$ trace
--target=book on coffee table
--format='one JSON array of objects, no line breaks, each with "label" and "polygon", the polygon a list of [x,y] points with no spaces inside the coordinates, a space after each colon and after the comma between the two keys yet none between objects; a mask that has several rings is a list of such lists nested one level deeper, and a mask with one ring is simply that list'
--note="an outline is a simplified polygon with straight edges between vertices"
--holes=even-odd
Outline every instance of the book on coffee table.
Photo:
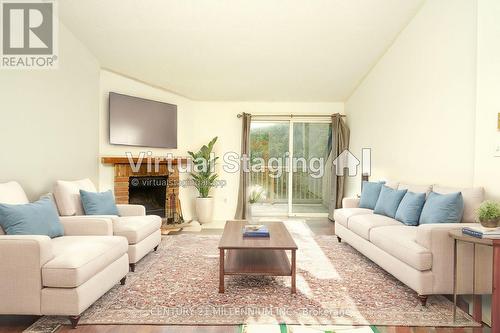
[{"label": "book on coffee table", "polygon": [[270,236],[268,227],[264,225],[245,225],[243,228],[243,236],[246,237],[268,237]]}]

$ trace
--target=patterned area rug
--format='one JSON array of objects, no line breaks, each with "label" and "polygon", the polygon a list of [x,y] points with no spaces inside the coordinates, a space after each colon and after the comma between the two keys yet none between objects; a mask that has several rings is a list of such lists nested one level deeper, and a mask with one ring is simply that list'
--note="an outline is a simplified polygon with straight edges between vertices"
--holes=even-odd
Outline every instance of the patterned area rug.
[{"label": "patterned area rug", "polygon": [[[290,277],[226,277],[226,293],[218,294],[218,243],[221,236],[208,236],[185,234],[164,237],[158,252],[149,254],[137,265],[136,272],[128,274],[126,286],[117,285],[83,314],[79,324],[137,324],[170,325],[274,324],[278,323],[316,325],[387,325],[410,326],[477,326],[469,317],[459,310],[455,323],[452,318],[452,303],[441,296],[431,296],[426,307],[421,306],[416,293],[404,285],[345,243],[340,243],[332,236],[315,236],[304,222],[290,221],[286,224],[299,248],[297,255],[297,295],[290,295]],[[62,323],[67,324],[66,318],[43,317],[30,328],[28,332],[48,332]]]}]

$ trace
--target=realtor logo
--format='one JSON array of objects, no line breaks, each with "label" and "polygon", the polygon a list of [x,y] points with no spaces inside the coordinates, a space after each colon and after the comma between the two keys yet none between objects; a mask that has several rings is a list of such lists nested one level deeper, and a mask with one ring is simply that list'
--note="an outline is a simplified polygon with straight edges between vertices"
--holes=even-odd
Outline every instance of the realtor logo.
[{"label": "realtor logo", "polygon": [[33,0],[27,2],[12,0],[0,0],[1,15],[2,21],[1,27],[2,31],[1,34],[2,40],[1,45],[2,49],[0,65],[1,68],[19,69],[40,68],[55,68],[57,64],[57,30],[58,20],[56,14],[56,4],[54,0],[49,1],[43,0]]}]

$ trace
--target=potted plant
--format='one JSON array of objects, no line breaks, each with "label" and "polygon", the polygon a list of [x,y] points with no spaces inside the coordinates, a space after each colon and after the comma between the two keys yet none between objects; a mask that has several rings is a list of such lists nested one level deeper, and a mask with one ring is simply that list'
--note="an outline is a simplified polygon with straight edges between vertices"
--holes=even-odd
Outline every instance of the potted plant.
[{"label": "potted plant", "polygon": [[193,171],[191,174],[194,184],[199,193],[199,197],[196,198],[196,211],[199,224],[212,222],[213,208],[213,198],[209,196],[211,188],[213,187],[218,176],[214,171],[215,163],[218,158],[212,155],[213,147],[217,140],[215,136],[207,145],[203,145],[199,151],[195,153],[188,151],[188,154],[192,157]]},{"label": "potted plant", "polygon": [[251,189],[249,197],[249,202],[250,204],[254,204],[260,202],[262,198],[263,200],[265,197],[265,191],[262,187],[257,185],[258,186],[253,186]]},{"label": "potted plant", "polygon": [[253,216],[253,205],[262,201],[266,199],[266,194],[264,188],[258,185],[255,185],[250,188],[248,200],[250,205],[249,206],[249,216]]},{"label": "potted plant", "polygon": [[477,211],[477,215],[480,222],[483,227],[488,228],[496,228],[499,226],[500,218],[500,204],[496,202],[490,201],[484,201],[479,207]]}]

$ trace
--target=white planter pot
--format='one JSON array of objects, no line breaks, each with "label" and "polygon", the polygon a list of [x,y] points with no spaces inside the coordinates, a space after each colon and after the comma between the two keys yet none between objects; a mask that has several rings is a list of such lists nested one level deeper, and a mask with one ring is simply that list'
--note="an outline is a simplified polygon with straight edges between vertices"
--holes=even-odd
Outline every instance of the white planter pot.
[{"label": "white planter pot", "polygon": [[210,198],[196,198],[196,211],[198,219],[198,221],[200,224],[212,222],[213,210],[213,198],[209,197]]}]

